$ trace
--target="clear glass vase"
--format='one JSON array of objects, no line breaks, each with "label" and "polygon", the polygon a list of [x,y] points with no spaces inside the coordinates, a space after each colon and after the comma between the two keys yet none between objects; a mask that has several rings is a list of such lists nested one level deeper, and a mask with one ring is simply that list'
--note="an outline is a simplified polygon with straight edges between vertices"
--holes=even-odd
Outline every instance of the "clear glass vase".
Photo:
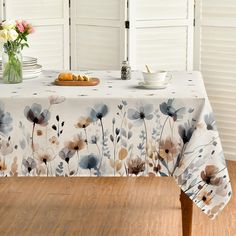
[{"label": "clear glass vase", "polygon": [[20,50],[19,49],[15,50],[9,50],[9,51],[4,48],[3,50],[2,61],[3,78],[3,82],[6,83],[10,84],[21,83],[23,75],[22,74],[22,55]]}]

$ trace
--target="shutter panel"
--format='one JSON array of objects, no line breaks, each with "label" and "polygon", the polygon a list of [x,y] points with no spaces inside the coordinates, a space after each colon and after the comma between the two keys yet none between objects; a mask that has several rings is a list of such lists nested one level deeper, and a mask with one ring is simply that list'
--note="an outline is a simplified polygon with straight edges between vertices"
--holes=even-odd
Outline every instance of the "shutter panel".
[{"label": "shutter panel", "polygon": [[7,0],[5,9],[6,13],[6,19],[24,19],[28,21],[34,25],[36,32],[29,36],[29,48],[25,48],[22,55],[32,56],[38,58],[38,63],[43,65],[43,69],[69,69],[69,2],[62,0]]},{"label": "shutter panel", "polygon": [[203,74],[206,87],[217,120],[217,124],[220,131],[221,136],[226,158],[229,159],[236,160],[236,80],[236,0],[203,0],[198,2],[196,8],[197,12],[196,38],[196,42],[201,42],[196,44],[196,50],[200,52],[196,61],[196,69],[200,69]]},{"label": "shutter panel", "polygon": [[131,27],[129,35],[129,57],[132,68],[140,69],[144,69],[144,65],[147,64],[153,69],[176,70],[191,70],[193,61],[193,0],[147,0],[130,0],[129,15],[130,23]]},{"label": "shutter panel", "polygon": [[3,5],[3,0],[0,0],[0,20],[1,22],[4,18],[4,14]]},{"label": "shutter panel", "polygon": [[125,17],[126,1],[114,0],[71,0],[71,45],[72,69],[120,69],[121,62],[125,59],[125,44],[126,40],[125,33]]}]

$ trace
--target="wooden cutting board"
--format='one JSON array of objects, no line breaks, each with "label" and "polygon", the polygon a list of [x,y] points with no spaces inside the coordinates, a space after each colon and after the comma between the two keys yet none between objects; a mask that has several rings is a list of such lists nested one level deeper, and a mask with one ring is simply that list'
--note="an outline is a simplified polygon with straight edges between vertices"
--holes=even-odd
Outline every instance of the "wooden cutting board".
[{"label": "wooden cutting board", "polygon": [[88,81],[73,81],[75,80],[71,81],[59,81],[57,78],[54,82],[55,85],[64,86],[94,86],[98,85],[100,81],[99,79],[94,77],[90,77],[90,80]]}]

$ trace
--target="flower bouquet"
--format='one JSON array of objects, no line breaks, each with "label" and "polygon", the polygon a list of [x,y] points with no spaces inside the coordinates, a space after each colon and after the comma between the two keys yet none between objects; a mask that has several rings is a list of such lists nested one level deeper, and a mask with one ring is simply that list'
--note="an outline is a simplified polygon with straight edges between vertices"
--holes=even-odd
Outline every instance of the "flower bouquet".
[{"label": "flower bouquet", "polygon": [[22,57],[21,52],[24,47],[29,47],[27,40],[28,35],[34,32],[32,25],[23,20],[7,20],[0,23],[0,41],[3,46],[2,65],[3,75],[3,79],[4,83],[18,83],[22,82]]}]

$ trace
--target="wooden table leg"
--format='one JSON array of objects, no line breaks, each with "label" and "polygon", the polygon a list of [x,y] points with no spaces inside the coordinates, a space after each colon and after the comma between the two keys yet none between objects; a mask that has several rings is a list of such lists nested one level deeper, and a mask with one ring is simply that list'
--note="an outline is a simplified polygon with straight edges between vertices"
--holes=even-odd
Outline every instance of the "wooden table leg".
[{"label": "wooden table leg", "polygon": [[192,234],[192,221],[193,207],[193,203],[191,199],[181,190],[180,199],[181,204],[182,218],[182,235],[185,236],[191,236]]}]

